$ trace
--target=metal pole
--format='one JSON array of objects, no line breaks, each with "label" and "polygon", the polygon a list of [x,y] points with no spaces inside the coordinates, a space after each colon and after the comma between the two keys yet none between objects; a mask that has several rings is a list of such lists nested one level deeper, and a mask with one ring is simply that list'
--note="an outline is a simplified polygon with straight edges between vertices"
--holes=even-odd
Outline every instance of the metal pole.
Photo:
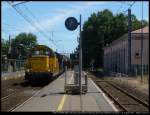
[{"label": "metal pole", "polygon": [[65,86],[67,82],[67,66],[65,66]]},{"label": "metal pole", "polygon": [[11,55],[12,51],[11,53],[11,36],[9,34],[9,45],[8,56],[9,54],[8,61],[8,72],[11,72],[12,71],[11,66],[11,59],[10,61],[11,57],[12,53]]},{"label": "metal pole", "polygon": [[81,14],[80,17],[80,33],[79,46],[80,53],[79,58],[79,83],[80,89],[80,93],[82,93],[82,80],[81,82],[82,74],[82,40],[81,27]]},{"label": "metal pole", "polygon": [[142,23],[143,19],[143,0],[142,3],[142,13],[141,26],[141,82],[143,82],[143,27],[142,29],[143,23],[142,25],[143,21]]},{"label": "metal pole", "polygon": [[111,49],[110,57],[111,63],[110,61],[111,66],[110,64],[110,70],[112,73],[112,46],[110,44],[110,51]]},{"label": "metal pole", "polygon": [[128,75],[131,74],[131,9],[128,9]]}]

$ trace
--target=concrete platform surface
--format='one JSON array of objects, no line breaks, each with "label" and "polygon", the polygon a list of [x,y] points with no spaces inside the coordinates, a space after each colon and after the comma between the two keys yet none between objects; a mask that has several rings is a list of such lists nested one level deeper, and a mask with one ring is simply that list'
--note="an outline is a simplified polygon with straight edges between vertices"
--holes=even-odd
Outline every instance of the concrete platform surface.
[{"label": "concrete platform surface", "polygon": [[[62,74],[61,76],[54,81],[49,84],[43,88],[32,97],[19,106],[14,109],[13,111],[59,111],[57,112],[62,111],[117,111],[113,105],[111,103],[104,95],[102,91],[98,89],[96,85],[92,82],[92,80],[88,78],[88,91],[86,94],[82,95],[74,95],[68,94],[70,95],[64,94],[64,87],[65,79],[64,75],[66,74]],[[67,82],[69,83],[73,83],[73,76],[74,72],[72,71],[67,71]]]}]

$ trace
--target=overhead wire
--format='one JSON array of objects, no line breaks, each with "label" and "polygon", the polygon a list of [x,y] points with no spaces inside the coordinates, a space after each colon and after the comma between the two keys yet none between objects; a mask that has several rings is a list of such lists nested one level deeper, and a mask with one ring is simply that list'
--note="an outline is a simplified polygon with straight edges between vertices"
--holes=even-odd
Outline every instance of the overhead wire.
[{"label": "overhead wire", "polygon": [[41,31],[37,25],[26,16],[28,15],[23,14],[23,13],[20,9],[20,8],[17,9],[14,7],[19,14],[23,17],[25,17],[23,18],[33,26],[31,27],[33,27],[38,31],[44,36],[47,38],[50,38],[42,31]]},{"label": "overhead wire", "polygon": [[[44,28],[46,27],[43,27],[37,18],[26,5],[23,4],[23,5],[27,12],[28,11],[29,12],[33,19],[35,19],[38,23],[38,25],[41,29],[42,27],[45,31],[49,32]],[[54,40],[52,39],[53,37],[53,31],[51,31],[52,33],[52,38],[50,39],[49,37],[49,40],[53,42],[54,45],[58,47],[58,46]]]},{"label": "overhead wire", "polygon": [[[17,31],[20,30],[18,31],[23,30],[24,27],[22,26],[16,27],[16,25],[9,24],[4,22],[2,22],[2,26],[3,25],[10,27],[8,28],[12,30],[13,29],[15,31]],[[30,27],[29,30],[31,30]]]},{"label": "overhead wire", "polygon": [[[14,5],[8,2],[8,4],[12,6],[25,20],[33,26],[31,27],[33,27],[40,32],[40,34],[44,35],[45,37],[49,39],[56,47],[58,47],[54,40],[50,39],[46,34],[39,29],[39,28],[40,27],[35,24],[29,19],[28,18],[27,16],[22,14],[22,10],[21,12],[19,8],[19,12],[16,7],[18,4],[16,4]],[[34,14],[24,5],[26,10],[27,11],[28,11],[33,18],[36,19],[37,22],[39,22],[36,18]],[[40,25],[40,23],[37,24]],[[22,1],[22,3],[23,3],[23,2]],[[30,23],[30,21],[31,21],[31,22]],[[52,35],[53,37],[53,34]],[[47,36],[48,37],[46,37],[46,36]]]},{"label": "overhead wire", "polygon": [[30,2],[28,1],[24,1],[14,4],[12,4],[14,1],[11,1],[11,4],[12,6],[16,6],[20,4],[22,4],[26,2]]},{"label": "overhead wire", "polygon": [[8,4],[12,6],[12,8],[14,8],[17,12],[17,14],[18,12],[20,16],[21,15],[26,21],[32,25],[32,27],[33,27],[42,35],[47,38],[57,47],[58,47],[54,42],[54,41],[49,38],[44,32],[40,30],[38,26],[32,21],[24,14],[23,13],[20,9],[15,7],[8,2]]},{"label": "overhead wire", "polygon": [[32,17],[33,18],[38,22],[38,26],[41,28],[41,27],[46,30],[45,27],[42,26],[40,22],[37,18],[31,11],[32,10],[28,10],[30,9],[25,5],[23,3],[23,5],[27,12],[28,11]]},{"label": "overhead wire", "polygon": [[[37,23],[38,21],[38,27],[41,28],[45,29],[41,24],[34,14],[31,12],[27,6],[23,4],[23,5],[26,10],[31,16],[34,20],[36,20]],[[50,41],[54,42],[55,41],[49,38]],[[54,43],[53,42],[53,44],[54,44]]]},{"label": "overhead wire", "polygon": [[122,7],[122,4],[121,4],[116,13],[117,15]]},{"label": "overhead wire", "polygon": [[8,28],[3,30],[10,31],[16,31],[20,32],[20,29],[18,28],[13,29],[15,28]]},{"label": "overhead wire", "polygon": [[9,28],[13,28],[19,30],[23,28],[24,27],[20,28],[22,27],[19,28],[13,25],[7,24],[8,23],[3,23],[1,24],[9,27]]},{"label": "overhead wire", "polygon": [[[44,29],[46,32],[45,26],[44,28],[36,17],[31,11],[32,10],[28,10],[30,9],[25,5],[23,3],[23,5],[27,12],[31,15],[34,20],[36,20],[37,23],[38,21],[38,27]],[[52,38],[47,37],[48,39],[48,40],[52,41],[54,45],[58,48],[58,46]]]},{"label": "overhead wire", "polygon": [[3,28],[2,31],[3,33],[8,34],[8,32],[6,32]]},{"label": "overhead wire", "polygon": [[9,26],[14,27],[16,25],[11,25],[4,22],[3,23],[3,24]]},{"label": "overhead wire", "polygon": [[120,2],[123,4],[127,4],[129,7],[125,10],[121,12],[124,14],[129,10],[127,9],[130,9],[135,3],[135,2],[134,0],[132,4]]}]

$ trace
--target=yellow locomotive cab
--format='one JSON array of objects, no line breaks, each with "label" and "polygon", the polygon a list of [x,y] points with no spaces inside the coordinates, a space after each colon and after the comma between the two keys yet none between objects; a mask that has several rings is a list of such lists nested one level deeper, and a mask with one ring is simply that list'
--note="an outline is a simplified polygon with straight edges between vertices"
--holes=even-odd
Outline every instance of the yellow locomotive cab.
[{"label": "yellow locomotive cab", "polygon": [[59,67],[58,60],[54,52],[53,51],[53,50],[46,46],[42,45],[38,45],[36,46],[32,49],[32,53],[31,57],[28,58],[26,64],[26,68],[25,79],[29,80],[30,81],[34,81],[47,80],[47,79],[49,80],[53,78],[54,77],[53,75],[59,72]]},{"label": "yellow locomotive cab", "polygon": [[48,70],[49,68],[49,60],[48,56],[38,56],[34,57],[33,56],[30,60],[29,58],[30,63],[30,67],[33,69],[30,71],[37,72],[44,72]]}]

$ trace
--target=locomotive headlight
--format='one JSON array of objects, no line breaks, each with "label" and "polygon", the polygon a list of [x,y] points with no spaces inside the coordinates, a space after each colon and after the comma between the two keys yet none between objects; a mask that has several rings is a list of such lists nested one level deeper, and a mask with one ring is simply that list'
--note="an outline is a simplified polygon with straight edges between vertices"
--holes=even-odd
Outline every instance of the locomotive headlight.
[{"label": "locomotive headlight", "polygon": [[25,70],[28,72],[30,72],[30,69]]},{"label": "locomotive headlight", "polygon": [[50,72],[50,69],[48,69],[48,72]]}]

